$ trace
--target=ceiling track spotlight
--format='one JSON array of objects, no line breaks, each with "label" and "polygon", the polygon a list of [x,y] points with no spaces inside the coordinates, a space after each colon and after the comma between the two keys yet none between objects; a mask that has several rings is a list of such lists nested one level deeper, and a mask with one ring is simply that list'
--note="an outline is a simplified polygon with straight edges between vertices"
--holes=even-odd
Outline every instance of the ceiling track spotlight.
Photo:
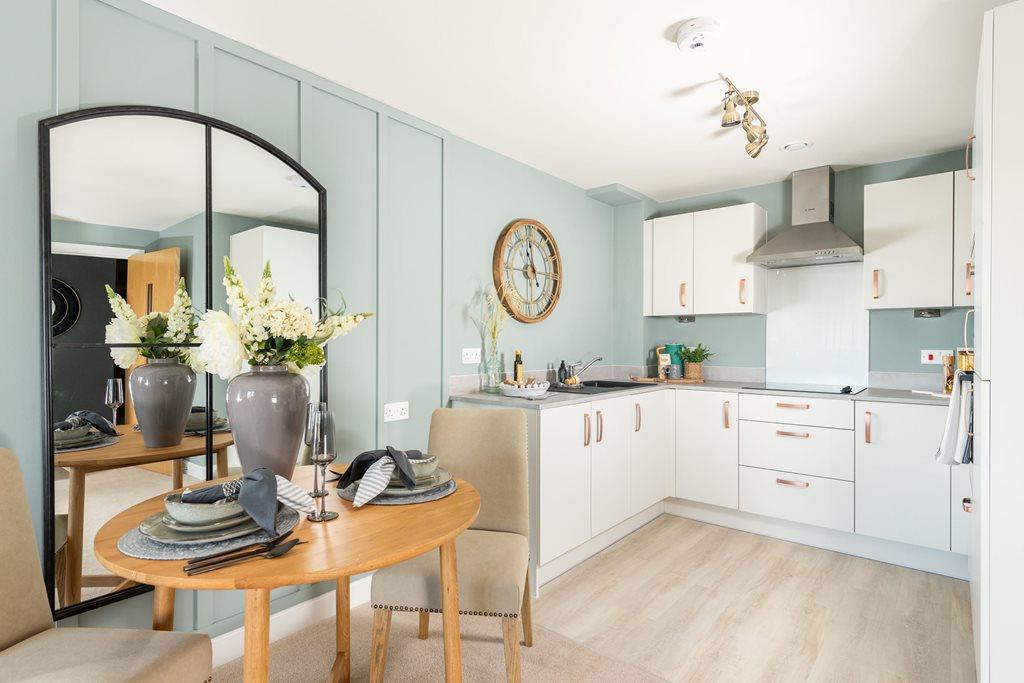
[{"label": "ceiling track spotlight", "polygon": [[[721,127],[731,127],[741,124],[748,141],[744,149],[751,158],[756,158],[768,143],[767,125],[765,121],[756,110],[753,105],[759,101],[759,94],[756,90],[740,91],[726,75],[719,73],[719,78],[729,86],[723,100],[723,113]],[[741,117],[736,107],[742,107],[744,111]]]}]

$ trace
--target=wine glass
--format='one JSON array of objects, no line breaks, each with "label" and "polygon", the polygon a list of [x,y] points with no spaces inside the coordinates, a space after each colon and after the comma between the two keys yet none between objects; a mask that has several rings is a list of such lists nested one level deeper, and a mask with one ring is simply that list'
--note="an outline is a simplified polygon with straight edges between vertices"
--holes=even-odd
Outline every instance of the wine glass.
[{"label": "wine glass", "polygon": [[311,450],[311,459],[319,471],[319,479],[322,483],[321,495],[316,496],[317,511],[306,516],[311,522],[322,522],[332,520],[338,517],[338,512],[326,510],[326,467],[336,459],[334,419],[331,411],[317,407],[315,412]]},{"label": "wine glass", "polygon": [[112,424],[116,429],[117,421],[117,409],[124,404],[123,389],[122,379],[118,378],[115,379],[107,379],[106,383],[105,398],[105,405],[112,410]]},{"label": "wine glass", "polygon": [[[314,434],[319,416],[328,411],[327,402],[312,402],[307,405],[306,414],[304,438],[304,444],[311,453],[314,440]],[[314,490],[310,492],[310,496],[316,498],[327,495],[326,486],[326,480],[322,488],[318,483],[318,478],[316,470],[314,472]]]}]

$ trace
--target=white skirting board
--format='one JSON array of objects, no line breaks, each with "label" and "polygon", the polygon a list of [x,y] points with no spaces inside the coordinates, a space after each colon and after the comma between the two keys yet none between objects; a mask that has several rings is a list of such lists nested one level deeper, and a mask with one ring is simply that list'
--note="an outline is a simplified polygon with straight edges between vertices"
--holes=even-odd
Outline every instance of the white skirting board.
[{"label": "white skirting board", "polygon": [[664,502],[665,512],[677,516],[824,549],[964,580],[968,579],[967,556],[955,553],[916,546],[850,533],[792,522],[680,499],[670,498]]},{"label": "white skirting board", "polygon": [[[275,613],[270,616],[270,640],[273,642],[302,630],[319,621],[335,617],[335,591],[334,590]],[[217,667],[243,655],[244,645],[244,626],[212,638],[213,658],[213,666]],[[350,605],[354,607],[370,602],[371,575],[366,575],[352,581],[350,585]]]}]

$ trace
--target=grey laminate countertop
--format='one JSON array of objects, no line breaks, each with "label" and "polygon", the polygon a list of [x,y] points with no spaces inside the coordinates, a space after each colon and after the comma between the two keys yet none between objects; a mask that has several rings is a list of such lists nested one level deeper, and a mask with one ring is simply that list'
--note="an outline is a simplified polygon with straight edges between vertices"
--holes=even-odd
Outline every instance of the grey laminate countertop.
[{"label": "grey laminate countertop", "polygon": [[942,406],[948,406],[948,398],[913,392],[909,390],[869,388],[855,395],[827,394],[808,392],[783,392],[768,390],[744,388],[745,383],[739,382],[709,381],[698,385],[657,385],[638,383],[636,387],[629,387],[597,394],[578,394],[551,392],[547,398],[540,400],[530,400],[480,392],[474,392],[450,395],[451,400],[490,405],[500,405],[525,409],[545,409],[590,402],[607,398],[645,393],[664,390],[685,391],[725,391],[743,394],[760,394],[845,400],[902,403]]}]

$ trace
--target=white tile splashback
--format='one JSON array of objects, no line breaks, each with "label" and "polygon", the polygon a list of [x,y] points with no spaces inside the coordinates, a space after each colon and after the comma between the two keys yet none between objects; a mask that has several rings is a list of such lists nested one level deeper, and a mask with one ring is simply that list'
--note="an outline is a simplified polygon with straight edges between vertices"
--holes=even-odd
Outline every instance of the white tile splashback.
[{"label": "white tile splashback", "polygon": [[766,382],[867,385],[869,360],[869,314],[864,308],[862,297],[862,263],[846,263],[770,270],[768,279],[767,296],[768,311],[766,325]]}]

